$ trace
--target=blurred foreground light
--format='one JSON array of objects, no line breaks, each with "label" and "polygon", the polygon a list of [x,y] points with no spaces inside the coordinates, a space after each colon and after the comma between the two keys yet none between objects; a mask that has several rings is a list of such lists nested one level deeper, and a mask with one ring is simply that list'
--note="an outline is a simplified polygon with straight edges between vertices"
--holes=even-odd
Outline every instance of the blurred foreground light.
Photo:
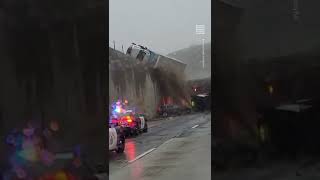
[{"label": "blurred foreground light", "polygon": [[23,169],[19,167],[15,169],[15,172],[18,178],[21,179],[25,179],[27,176],[27,174],[24,169]]},{"label": "blurred foreground light", "polygon": [[57,121],[51,121],[50,123],[50,127],[52,131],[59,131],[59,125]]},{"label": "blurred foreground light", "polygon": [[26,128],[23,129],[23,134],[28,137],[32,136],[34,133],[34,128],[30,127]]},{"label": "blurred foreground light", "polygon": [[271,85],[269,85],[268,88],[269,93],[272,94],[273,94],[274,90],[273,86]]},{"label": "blurred foreground light", "polygon": [[69,179],[66,173],[62,171],[60,171],[56,173],[54,179],[57,180],[68,180]]}]

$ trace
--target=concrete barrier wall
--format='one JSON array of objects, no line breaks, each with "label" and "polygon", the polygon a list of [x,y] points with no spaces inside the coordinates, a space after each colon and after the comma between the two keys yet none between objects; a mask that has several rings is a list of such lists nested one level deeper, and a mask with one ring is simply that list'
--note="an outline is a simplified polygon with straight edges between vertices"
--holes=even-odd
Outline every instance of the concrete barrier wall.
[{"label": "concrete barrier wall", "polygon": [[109,61],[109,104],[116,101],[118,99],[127,99],[130,105],[136,107],[138,111],[146,113],[151,117],[154,117],[156,114],[156,110],[160,100],[160,96],[158,90],[156,81],[152,79],[150,70],[141,65],[134,64],[135,60],[134,59],[123,54],[119,52],[109,49],[110,54]]}]

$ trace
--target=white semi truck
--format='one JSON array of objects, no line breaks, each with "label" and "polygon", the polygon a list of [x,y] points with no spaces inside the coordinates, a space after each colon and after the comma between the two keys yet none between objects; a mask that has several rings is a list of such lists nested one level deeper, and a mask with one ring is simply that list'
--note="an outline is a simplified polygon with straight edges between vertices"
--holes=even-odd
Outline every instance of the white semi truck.
[{"label": "white semi truck", "polygon": [[132,43],[132,45],[127,49],[127,53],[126,54],[138,60],[137,62],[141,64],[147,65],[149,67],[170,70],[177,73],[181,73],[183,74],[186,67],[186,64],[181,61],[174,58],[173,58],[156,53],[143,46]]}]

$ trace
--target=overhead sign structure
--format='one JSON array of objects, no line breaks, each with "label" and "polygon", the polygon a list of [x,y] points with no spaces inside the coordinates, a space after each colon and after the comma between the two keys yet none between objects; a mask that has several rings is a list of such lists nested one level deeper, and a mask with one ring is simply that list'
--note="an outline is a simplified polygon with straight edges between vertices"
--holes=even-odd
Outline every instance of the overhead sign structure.
[{"label": "overhead sign structure", "polygon": [[205,25],[196,25],[196,34],[199,35],[204,35],[205,33]]},{"label": "overhead sign structure", "polygon": [[[205,25],[196,25],[196,34],[199,35],[204,35],[205,33]],[[202,65],[204,70],[205,65],[204,52],[204,45],[205,39],[202,39]]]}]

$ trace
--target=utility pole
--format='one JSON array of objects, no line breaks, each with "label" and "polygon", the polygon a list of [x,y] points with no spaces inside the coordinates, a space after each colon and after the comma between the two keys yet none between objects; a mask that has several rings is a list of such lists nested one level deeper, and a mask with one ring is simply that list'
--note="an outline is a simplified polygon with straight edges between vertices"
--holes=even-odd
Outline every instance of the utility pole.
[{"label": "utility pole", "polygon": [[114,51],[115,49],[115,41],[113,41],[114,47]]},{"label": "utility pole", "polygon": [[124,54],[124,48],[122,44],[122,51]]}]

